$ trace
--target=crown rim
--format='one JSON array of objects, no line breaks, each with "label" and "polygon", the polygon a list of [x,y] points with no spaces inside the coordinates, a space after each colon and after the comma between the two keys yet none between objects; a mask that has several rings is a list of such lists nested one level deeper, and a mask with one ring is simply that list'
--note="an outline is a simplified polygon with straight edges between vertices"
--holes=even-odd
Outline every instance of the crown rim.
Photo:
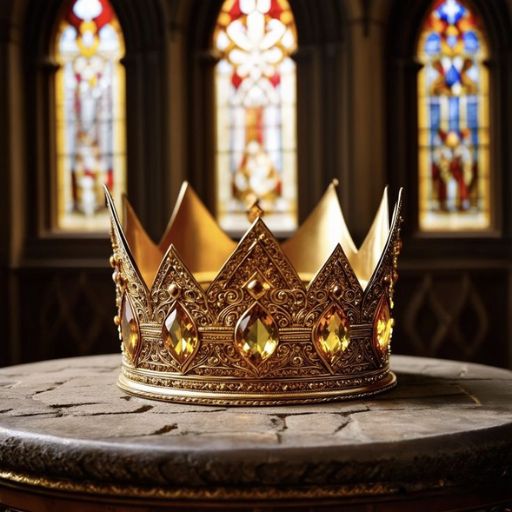
[{"label": "crown rim", "polygon": [[[241,392],[207,391],[200,391],[153,384],[144,381],[144,377],[137,372],[128,376],[123,372],[119,375],[117,383],[118,387],[129,394],[143,398],[167,402],[206,405],[255,406],[271,406],[318,403],[370,397],[392,389],[396,387],[397,381],[396,375],[391,371],[387,370],[383,374],[381,379],[371,383],[350,387],[346,386],[331,390],[308,391],[306,387],[302,392],[264,392],[256,393],[245,391]],[[171,379],[176,379],[176,375],[171,374]],[[159,372],[159,377],[165,376]],[[323,383],[323,377],[319,383]],[[244,386],[247,381],[243,381]]]}]

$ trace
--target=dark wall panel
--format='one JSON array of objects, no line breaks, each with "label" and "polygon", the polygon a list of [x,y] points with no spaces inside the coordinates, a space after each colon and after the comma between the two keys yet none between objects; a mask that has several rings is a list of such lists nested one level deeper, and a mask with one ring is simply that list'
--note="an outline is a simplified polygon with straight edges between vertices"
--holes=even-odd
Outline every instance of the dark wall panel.
[{"label": "dark wall panel", "polygon": [[19,301],[23,306],[20,311],[21,337],[21,359],[25,362],[44,359],[116,352],[120,350],[120,344],[113,321],[115,313],[115,302],[114,285],[110,277],[111,272],[107,269],[81,270],[68,270],[27,269],[19,271]]},{"label": "dark wall panel", "polygon": [[400,279],[397,284],[396,305],[396,323],[393,342],[393,351],[397,353],[465,360],[506,367],[509,365],[509,350],[507,333],[508,315],[508,274],[506,270],[484,270],[476,268],[464,270],[434,270],[427,268],[410,270],[402,269]]}]

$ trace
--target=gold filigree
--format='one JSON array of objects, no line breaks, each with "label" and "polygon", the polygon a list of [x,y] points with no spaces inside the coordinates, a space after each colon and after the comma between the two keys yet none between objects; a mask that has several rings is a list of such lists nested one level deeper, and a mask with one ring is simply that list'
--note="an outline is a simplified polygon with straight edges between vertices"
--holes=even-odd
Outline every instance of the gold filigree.
[{"label": "gold filigree", "polygon": [[[125,236],[108,191],[106,200],[111,214],[114,280],[116,284],[117,325],[121,324],[123,296],[130,302],[140,330],[136,357],[125,354],[120,386],[130,392],[143,396],[187,403],[245,404],[307,403],[373,394],[394,385],[395,379],[389,369],[389,350],[382,350],[375,342],[376,317],[383,300],[392,309],[398,257],[400,251],[401,193],[388,226],[387,200],[384,196],[376,218],[360,250],[355,247],[346,228],[333,186],[329,188],[319,206],[291,242],[282,247],[259,216],[225,261],[220,270],[213,268],[230,249],[230,242],[221,237],[221,246],[208,255],[214,240],[204,225],[213,227],[211,217],[190,188],[186,186],[162,244],[148,247],[152,257],[144,264],[144,276],[138,269],[134,256],[144,254],[144,246],[133,249]],[[307,244],[309,233],[317,242],[319,230],[330,237],[318,251],[328,256],[316,273],[312,273],[306,254],[313,254]],[[136,225],[127,228],[133,243],[150,244],[132,209],[127,221]],[[191,228],[190,241],[198,245],[192,249],[186,242],[186,236],[178,227]],[[155,269],[154,254],[161,250],[161,264]],[[339,230],[338,235],[327,230],[330,225]],[[297,262],[301,275],[290,261]],[[182,248],[189,260],[183,260]],[[175,239],[182,249],[175,247]]]}]

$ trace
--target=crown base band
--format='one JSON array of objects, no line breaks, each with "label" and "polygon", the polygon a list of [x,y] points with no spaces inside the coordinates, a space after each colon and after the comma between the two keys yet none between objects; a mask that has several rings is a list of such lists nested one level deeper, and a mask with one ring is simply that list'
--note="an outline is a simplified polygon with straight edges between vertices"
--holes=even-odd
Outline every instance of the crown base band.
[{"label": "crown base band", "polygon": [[267,384],[276,390],[249,391],[251,381],[236,381],[231,384],[233,388],[237,388],[241,391],[225,391],[226,381],[220,382],[210,381],[208,390],[195,389],[190,381],[173,377],[174,384],[178,384],[183,387],[172,387],[164,379],[160,382],[135,370],[128,373],[124,367],[118,379],[118,386],[127,393],[143,398],[170,402],[209,405],[230,406],[270,406],[292,404],[304,404],[319,403],[338,400],[356,399],[374,395],[392,389],[396,384],[397,380],[395,374],[385,367],[382,372],[370,376],[327,380],[325,376],[309,380],[294,380],[293,384],[297,385],[297,389],[291,392],[286,389],[290,386],[290,380],[269,380]]}]

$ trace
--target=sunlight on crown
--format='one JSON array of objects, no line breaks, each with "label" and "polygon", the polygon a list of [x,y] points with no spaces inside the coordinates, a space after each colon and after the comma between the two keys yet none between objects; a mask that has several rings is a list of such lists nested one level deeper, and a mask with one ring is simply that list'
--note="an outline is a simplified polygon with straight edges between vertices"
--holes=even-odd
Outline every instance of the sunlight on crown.
[{"label": "sunlight on crown", "polygon": [[[190,185],[184,181],[166,230],[159,244],[154,243],[145,230],[127,198],[123,196],[123,234],[134,261],[148,289],[152,286],[166,252],[172,244],[182,260],[200,283],[207,284],[213,280],[238,245],[220,227]],[[376,216],[361,246],[357,248],[348,230],[336,191],[337,181],[331,183],[315,208],[293,236],[282,244],[282,250],[304,282],[310,282],[325,263],[339,243],[364,291],[380,261],[390,235],[388,192],[385,188]],[[113,221],[121,228],[113,200],[105,186],[106,199]],[[393,214],[394,218],[401,199],[401,189]]]}]

